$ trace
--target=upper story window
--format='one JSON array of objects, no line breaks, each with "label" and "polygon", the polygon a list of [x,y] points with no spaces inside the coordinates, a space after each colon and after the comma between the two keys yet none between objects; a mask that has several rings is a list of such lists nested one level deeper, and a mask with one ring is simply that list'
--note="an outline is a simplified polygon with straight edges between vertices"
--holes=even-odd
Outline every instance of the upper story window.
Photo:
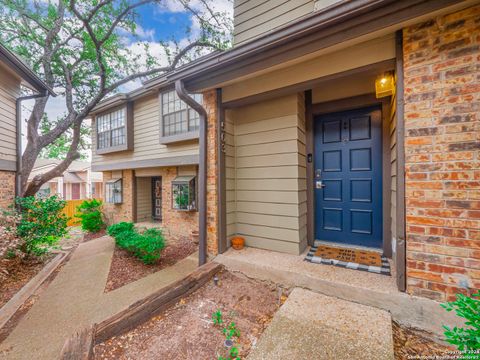
[{"label": "upper story window", "polygon": [[[162,129],[163,137],[177,136],[184,134],[197,132],[199,129],[199,114],[182,101],[174,90],[172,90],[161,94],[162,112]],[[191,96],[198,102],[202,103],[202,94],[195,94]]]},{"label": "upper story window", "polygon": [[131,149],[132,137],[129,133],[132,126],[131,117],[132,117],[131,110],[131,105],[127,105],[118,109],[101,114],[96,116],[97,152],[101,154],[110,152],[121,151]]}]

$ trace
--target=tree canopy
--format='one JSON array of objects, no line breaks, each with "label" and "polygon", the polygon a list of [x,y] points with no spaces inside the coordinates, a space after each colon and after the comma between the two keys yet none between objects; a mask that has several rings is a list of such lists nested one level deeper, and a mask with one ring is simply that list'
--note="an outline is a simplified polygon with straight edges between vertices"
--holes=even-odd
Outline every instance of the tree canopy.
[{"label": "tree canopy", "polygon": [[[85,130],[84,121],[92,109],[103,99],[116,92],[123,86],[133,81],[158,76],[213,49],[222,51],[231,45],[231,19],[224,13],[215,9],[215,1],[211,0],[51,0],[0,0],[0,41],[6,46],[26,60],[29,64],[64,101],[65,107],[64,115],[57,119],[49,119],[43,115],[51,96],[37,98],[27,122],[27,145],[22,157],[21,182],[22,196],[34,195],[42,184],[54,177],[59,176],[67,169],[71,162],[81,156],[79,150]],[[167,38],[154,43],[160,45],[161,51],[152,52],[152,43],[141,39],[138,23],[139,15],[138,10],[143,6],[153,5],[163,6],[174,2],[192,17],[196,29],[186,28],[184,39]],[[63,161],[55,168],[46,173],[35,176],[32,182],[27,185],[27,179],[39,154],[54,156],[49,149],[53,144],[61,145]],[[133,37],[135,47],[130,46]]]}]

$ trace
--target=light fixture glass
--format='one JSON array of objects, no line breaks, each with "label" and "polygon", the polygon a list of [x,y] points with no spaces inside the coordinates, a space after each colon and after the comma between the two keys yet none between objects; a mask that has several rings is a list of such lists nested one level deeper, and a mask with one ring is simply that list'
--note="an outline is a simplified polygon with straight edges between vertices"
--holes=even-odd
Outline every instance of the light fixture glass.
[{"label": "light fixture glass", "polygon": [[381,98],[393,95],[394,91],[394,78],[392,74],[388,72],[378,76],[375,82],[376,98]]}]

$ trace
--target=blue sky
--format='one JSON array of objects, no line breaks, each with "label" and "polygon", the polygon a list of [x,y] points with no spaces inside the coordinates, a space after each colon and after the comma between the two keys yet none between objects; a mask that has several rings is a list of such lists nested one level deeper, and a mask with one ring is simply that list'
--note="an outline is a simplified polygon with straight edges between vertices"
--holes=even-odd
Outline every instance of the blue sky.
[{"label": "blue sky", "polygon": [[185,12],[179,12],[165,11],[158,8],[158,5],[147,5],[139,9],[139,17],[138,22],[145,31],[152,30],[154,31],[153,40],[157,41],[164,40],[169,40],[173,38],[180,40],[185,37],[185,29],[191,25],[191,15]]}]

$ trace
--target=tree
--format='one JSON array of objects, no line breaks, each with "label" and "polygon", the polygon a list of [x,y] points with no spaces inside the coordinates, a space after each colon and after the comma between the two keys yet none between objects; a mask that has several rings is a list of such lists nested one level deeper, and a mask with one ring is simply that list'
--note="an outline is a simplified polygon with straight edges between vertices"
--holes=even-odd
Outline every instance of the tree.
[{"label": "tree", "polygon": [[[27,120],[27,145],[22,157],[21,182],[21,196],[34,195],[45,182],[62,174],[74,160],[80,158],[79,147],[81,143],[82,124],[92,109],[103,99],[131,81],[158,76],[173,69],[179,65],[213,49],[224,50],[231,45],[231,25],[228,16],[214,9],[215,0],[58,0],[0,0],[0,41],[29,62],[32,67],[65,101],[65,116],[46,127],[44,115],[49,96],[36,99],[31,114]],[[173,40],[161,42],[162,54],[154,56],[149,42],[139,40],[137,23],[139,8],[150,4],[161,5],[168,1],[177,3],[190,13],[198,26],[197,32],[186,29],[187,40],[179,42]],[[35,176],[27,187],[27,180],[37,158],[43,150],[56,142],[70,142],[64,152],[64,160],[46,173]],[[136,37],[143,51],[135,51],[125,44],[125,34]]]}]

